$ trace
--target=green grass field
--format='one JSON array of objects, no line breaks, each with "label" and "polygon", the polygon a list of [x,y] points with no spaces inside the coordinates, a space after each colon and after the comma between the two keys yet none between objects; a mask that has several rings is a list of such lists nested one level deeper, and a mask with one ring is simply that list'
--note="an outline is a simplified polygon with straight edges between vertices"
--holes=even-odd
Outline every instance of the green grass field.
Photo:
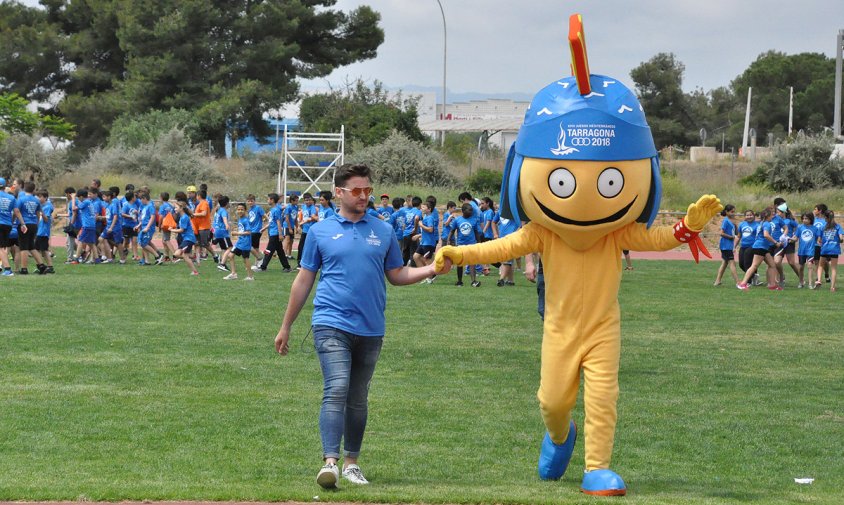
[{"label": "green grass field", "polygon": [[[2,279],[3,319],[0,343],[0,500],[301,500],[426,503],[545,504],[599,502],[578,492],[583,464],[583,441],[579,438],[570,469],[561,482],[539,482],[535,464],[543,429],[536,400],[541,332],[534,286],[519,278],[515,288],[497,288],[489,276],[479,289],[453,287],[453,274],[433,284],[388,289],[387,336],[370,394],[370,418],[361,464],[372,485],[326,493],[313,482],[321,462],[317,418],[321,395],[321,374],[307,334],[310,306],[299,316],[289,357],[275,356],[272,346],[294,275],[280,273],[277,263],[253,283],[222,281],[223,274],[203,264],[201,278],[189,278],[186,266],[58,266],[55,276]],[[710,286],[718,263],[640,261],[622,280],[623,341],[619,417],[613,466],[628,482],[630,504],[789,503],[841,503],[844,486],[844,337],[841,293],[788,289],[781,293]],[[815,477],[813,485],[797,485],[794,477]],[[583,423],[580,403],[574,419]]]}]

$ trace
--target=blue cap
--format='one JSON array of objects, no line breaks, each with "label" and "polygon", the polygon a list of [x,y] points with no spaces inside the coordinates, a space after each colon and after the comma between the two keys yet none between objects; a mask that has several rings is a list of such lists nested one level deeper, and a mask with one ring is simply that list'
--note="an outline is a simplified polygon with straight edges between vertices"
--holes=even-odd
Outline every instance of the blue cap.
[{"label": "blue cap", "polygon": [[616,161],[646,159],[657,155],[652,136],[642,108],[635,96],[624,84],[610,77],[592,74],[589,79],[593,91],[587,95],[581,95],[573,75],[552,83],[536,93],[525,115],[525,119],[515,143],[515,152],[526,158]]},{"label": "blue cap", "polygon": [[0,177],[0,188],[5,188],[6,182],[5,178]]}]

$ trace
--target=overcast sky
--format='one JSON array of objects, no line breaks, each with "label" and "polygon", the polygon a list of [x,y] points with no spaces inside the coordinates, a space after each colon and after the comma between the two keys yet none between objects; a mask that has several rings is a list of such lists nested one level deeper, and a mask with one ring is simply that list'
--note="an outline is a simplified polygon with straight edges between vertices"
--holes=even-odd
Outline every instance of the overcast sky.
[{"label": "overcast sky", "polygon": [[[532,94],[551,81],[570,74],[567,40],[569,14],[579,13],[583,16],[591,72],[608,75],[631,85],[630,70],[660,52],[672,52],[685,66],[683,87],[687,92],[699,87],[706,91],[728,84],[762,53],[771,49],[791,54],[817,51],[834,58],[837,32],[844,27],[844,2],[840,0],[702,0],[572,1],[550,0],[442,0],[448,31],[447,86],[450,91],[495,93],[522,92]],[[340,83],[347,77],[379,80],[392,87],[405,85],[442,86],[443,24],[437,0],[338,0],[336,8],[348,10],[365,3],[381,13],[385,39],[375,59],[338,69],[327,78],[331,83]]]}]

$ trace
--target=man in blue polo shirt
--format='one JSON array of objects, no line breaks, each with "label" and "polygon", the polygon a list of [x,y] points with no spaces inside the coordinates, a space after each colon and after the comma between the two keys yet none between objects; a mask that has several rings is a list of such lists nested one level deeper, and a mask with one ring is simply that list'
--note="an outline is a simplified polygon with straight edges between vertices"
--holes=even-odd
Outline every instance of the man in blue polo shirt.
[{"label": "man in blue polo shirt", "polygon": [[386,288],[384,276],[394,285],[413,284],[436,273],[434,267],[411,268],[403,266],[399,245],[392,228],[389,224],[366,214],[368,198],[372,192],[369,168],[365,165],[342,165],[335,174],[335,197],[339,204],[339,213],[313,225],[309,231],[308,244],[300,263],[301,269],[293,283],[282,325],[275,339],[276,350],[282,355],[288,354],[291,327],[308,298],[318,271],[322,272],[313,303],[312,327],[315,346],[324,377],[323,400],[319,418],[324,464],[317,476],[317,483],[325,488],[335,488],[341,475],[336,463],[340,458],[340,443],[342,438],[345,450],[343,478],[354,484],[368,484],[357,463],[367,419],[368,389],[380,352],[385,329]]}]

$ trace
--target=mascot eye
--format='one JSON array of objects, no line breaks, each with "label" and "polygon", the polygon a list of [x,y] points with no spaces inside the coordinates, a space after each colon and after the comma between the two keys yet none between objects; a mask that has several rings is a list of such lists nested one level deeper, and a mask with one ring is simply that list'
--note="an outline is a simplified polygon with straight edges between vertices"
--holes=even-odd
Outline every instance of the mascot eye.
[{"label": "mascot eye", "polygon": [[602,172],[599,176],[597,185],[599,193],[606,198],[612,198],[618,195],[621,191],[624,185],[624,178],[622,173],[618,169],[610,167],[602,171]]},{"label": "mascot eye", "polygon": [[568,170],[564,168],[558,168],[553,170],[549,176],[549,187],[553,194],[561,198],[568,198],[574,193],[576,186],[576,180],[573,174]]}]

